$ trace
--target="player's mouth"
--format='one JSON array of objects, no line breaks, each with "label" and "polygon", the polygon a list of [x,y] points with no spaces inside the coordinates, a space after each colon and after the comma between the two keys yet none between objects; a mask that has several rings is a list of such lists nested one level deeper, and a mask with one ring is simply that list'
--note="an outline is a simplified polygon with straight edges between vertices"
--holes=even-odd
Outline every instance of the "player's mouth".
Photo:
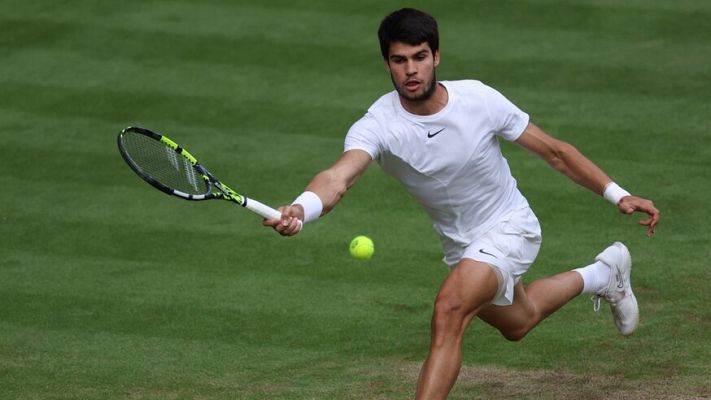
[{"label": "player's mouth", "polygon": [[404,86],[408,91],[413,92],[417,91],[421,85],[421,82],[417,80],[409,80],[407,81],[406,81]]}]

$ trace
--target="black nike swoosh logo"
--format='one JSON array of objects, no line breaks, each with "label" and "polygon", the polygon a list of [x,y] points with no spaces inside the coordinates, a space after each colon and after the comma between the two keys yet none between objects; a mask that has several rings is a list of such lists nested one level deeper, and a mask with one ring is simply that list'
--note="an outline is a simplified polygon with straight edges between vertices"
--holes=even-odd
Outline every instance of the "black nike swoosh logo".
[{"label": "black nike swoosh logo", "polygon": [[428,132],[427,136],[428,138],[432,138],[434,137],[446,129],[447,128],[443,128],[433,133]]},{"label": "black nike swoosh logo", "polygon": [[499,258],[494,255],[494,254],[484,251],[483,249],[479,249],[479,252],[483,254],[485,254],[491,256],[495,258]]},{"label": "black nike swoosh logo", "polygon": [[619,268],[616,268],[616,278],[618,282],[617,287],[621,289],[624,288],[624,282],[620,271]]}]

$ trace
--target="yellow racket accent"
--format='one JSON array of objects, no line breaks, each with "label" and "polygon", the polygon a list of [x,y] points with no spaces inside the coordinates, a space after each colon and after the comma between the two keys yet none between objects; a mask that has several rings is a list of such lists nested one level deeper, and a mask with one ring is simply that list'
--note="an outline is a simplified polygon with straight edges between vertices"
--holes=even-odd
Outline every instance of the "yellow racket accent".
[{"label": "yellow racket accent", "polygon": [[160,141],[168,146],[174,150],[177,151],[184,157],[193,165],[197,164],[197,159],[186,150],[179,147],[174,141],[162,135]]}]

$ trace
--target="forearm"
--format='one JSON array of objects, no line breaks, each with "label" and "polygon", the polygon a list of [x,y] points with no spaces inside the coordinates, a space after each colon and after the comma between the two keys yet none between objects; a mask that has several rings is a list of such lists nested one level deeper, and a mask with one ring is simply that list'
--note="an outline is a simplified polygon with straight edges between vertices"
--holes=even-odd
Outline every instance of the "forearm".
[{"label": "forearm", "polygon": [[551,166],[568,177],[575,182],[584,187],[598,194],[602,195],[605,189],[606,185],[612,181],[608,175],[600,168],[576,149],[575,147],[567,143],[560,142],[559,148],[555,151],[554,156],[547,160]]},{"label": "forearm", "polygon": [[604,197],[619,208],[622,213],[629,214],[638,211],[647,213],[649,218],[639,222],[648,228],[648,236],[652,235],[659,220],[659,212],[651,201],[631,195],[623,189],[616,185],[611,185],[612,181],[605,172],[582,154],[573,146],[568,143],[558,140],[548,135],[531,122],[516,142],[527,150],[537,155],[546,161],[553,167],[577,183]]},{"label": "forearm", "polygon": [[277,219],[265,221],[265,225],[273,227],[279,233],[284,236],[291,236],[300,232],[304,224],[317,219],[331,210],[343,196],[348,187],[344,180],[340,179],[334,175],[333,166],[331,169],[318,173],[307,186],[305,191],[298,196],[291,204],[280,208],[282,215],[281,219]]},{"label": "forearm", "polygon": [[578,151],[575,147],[568,143],[551,137],[533,123],[529,123],[522,135],[517,139],[517,143],[527,150],[535,154],[544,160],[554,168],[568,177],[575,182],[598,194],[602,194],[606,186],[611,180],[600,168]]},{"label": "forearm", "polygon": [[321,215],[324,215],[331,211],[343,197],[350,186],[352,186],[352,182],[348,182],[338,178],[336,171],[326,170],[317,174],[307,186],[305,190],[315,193],[318,196],[322,203],[323,207]]},{"label": "forearm", "polygon": [[353,150],[345,152],[333,166],[315,175],[311,182],[307,185],[305,193],[309,192],[315,194],[317,204],[309,210],[317,210],[309,213],[313,215],[320,210],[320,215],[324,215],[332,210],[335,206],[343,197],[349,188],[353,186],[358,179],[365,171],[371,161],[369,154],[360,150]]}]

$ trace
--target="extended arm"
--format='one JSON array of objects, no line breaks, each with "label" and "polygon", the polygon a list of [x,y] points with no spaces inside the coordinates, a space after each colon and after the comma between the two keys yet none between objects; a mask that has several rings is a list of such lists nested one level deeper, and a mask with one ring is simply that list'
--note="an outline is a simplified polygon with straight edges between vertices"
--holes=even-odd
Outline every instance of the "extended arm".
[{"label": "extended arm", "polygon": [[[554,168],[582,186],[587,188],[596,193],[602,195],[607,187],[612,181],[607,174],[570,144],[552,137],[530,122],[523,134],[516,141],[520,146],[537,155],[548,163]],[[652,236],[659,219],[659,212],[654,206],[652,201],[631,195],[622,197],[616,205],[623,214],[631,214],[637,211],[646,213],[648,218],[638,222],[646,227],[648,236]]]},{"label": "extended arm", "polygon": [[[371,161],[370,155],[363,150],[351,150],[346,152],[329,168],[316,174],[307,186],[306,191],[314,193],[323,205],[321,215],[330,212],[368,167]],[[279,233],[286,236],[294,235],[300,230],[299,221],[304,221],[304,207],[300,204],[294,204],[279,208],[282,213],[282,218],[265,220],[264,225],[273,227]]]}]

